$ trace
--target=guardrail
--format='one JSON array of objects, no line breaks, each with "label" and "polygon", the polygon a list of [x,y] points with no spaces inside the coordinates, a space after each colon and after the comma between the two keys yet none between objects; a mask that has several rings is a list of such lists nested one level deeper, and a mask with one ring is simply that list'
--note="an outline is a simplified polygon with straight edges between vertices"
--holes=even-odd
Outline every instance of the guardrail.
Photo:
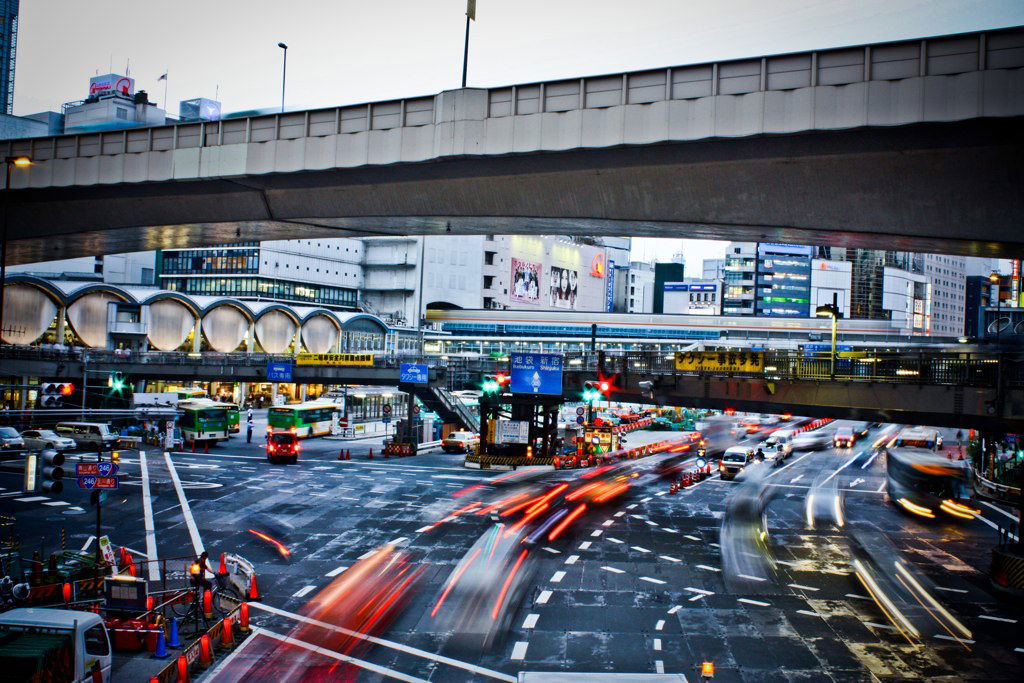
[{"label": "guardrail", "polygon": [[984,497],[1009,503],[1015,505],[1020,505],[1021,501],[1021,488],[998,483],[985,478],[981,472],[977,467],[972,466],[974,488],[976,493]]}]

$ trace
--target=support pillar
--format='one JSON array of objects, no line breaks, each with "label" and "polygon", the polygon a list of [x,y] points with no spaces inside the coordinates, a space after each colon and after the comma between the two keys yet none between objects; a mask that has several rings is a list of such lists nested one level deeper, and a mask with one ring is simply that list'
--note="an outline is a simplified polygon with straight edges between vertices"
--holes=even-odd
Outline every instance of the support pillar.
[{"label": "support pillar", "polygon": [[306,384],[302,384],[298,386],[299,394],[299,398],[300,402],[305,402],[307,397],[307,393],[308,385]]},{"label": "support pillar", "polygon": [[275,382],[271,384],[271,406],[276,405],[276,401],[278,394],[278,384],[279,383]]},{"label": "support pillar", "polygon": [[197,316],[194,327],[192,352],[197,353],[201,351],[202,327],[202,318]]},{"label": "support pillar", "polygon": [[239,388],[239,405],[244,406],[248,399],[248,382],[240,382],[238,386]]},{"label": "support pillar", "polygon": [[58,344],[65,344],[66,328],[66,308],[61,305],[58,309],[56,325],[56,337],[55,342]]},{"label": "support pillar", "polygon": [[28,403],[28,397],[30,377],[24,375],[21,379],[22,388],[19,391],[19,410],[25,410]]},{"label": "support pillar", "polygon": [[293,339],[293,354],[298,355],[301,351],[302,347],[301,334],[301,325],[297,325],[295,333]]},{"label": "support pillar", "polygon": [[331,353],[342,353],[343,345],[343,333],[339,328],[337,338],[335,342],[332,346]]},{"label": "support pillar", "polygon": [[250,323],[247,330],[246,335],[246,351],[249,353],[253,353],[255,349],[255,328],[254,323]]}]

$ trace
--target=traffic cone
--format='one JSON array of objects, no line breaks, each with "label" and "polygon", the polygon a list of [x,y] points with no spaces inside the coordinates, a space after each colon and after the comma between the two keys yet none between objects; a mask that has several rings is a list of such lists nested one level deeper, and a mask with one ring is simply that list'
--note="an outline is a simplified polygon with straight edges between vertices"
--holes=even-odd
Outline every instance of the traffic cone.
[{"label": "traffic cone", "polygon": [[225,554],[223,551],[220,555],[220,560],[219,565],[218,574],[223,575],[229,574],[228,573],[226,566]]},{"label": "traffic cone", "polygon": [[62,589],[62,594],[63,600],[66,605],[71,602],[72,592],[72,587],[70,583],[64,582]]},{"label": "traffic cone", "polygon": [[125,557],[126,561],[126,568],[129,575],[133,577],[137,577],[137,569],[132,558],[130,554],[126,553]]},{"label": "traffic cone", "polygon": [[221,648],[229,650],[234,647],[234,643],[232,627],[232,621],[230,617],[224,617],[222,624],[222,629]]},{"label": "traffic cone", "polygon": [[250,601],[259,601],[260,597],[257,584],[257,578],[255,573],[253,573],[251,580],[247,598]]},{"label": "traffic cone", "polygon": [[204,454],[209,454],[209,443],[208,441],[204,441]]},{"label": "traffic cone", "polygon": [[153,656],[155,658],[164,659],[169,656],[167,651],[165,634],[161,627],[158,631],[157,644]]},{"label": "traffic cone", "polygon": [[180,648],[181,646],[178,633],[178,624],[176,616],[171,618],[169,629],[169,633],[167,645],[173,648]]},{"label": "traffic cone", "polygon": [[239,625],[241,633],[248,633],[250,629],[249,624],[249,608],[248,603],[242,602],[239,608]]},{"label": "traffic cone", "polygon": [[211,619],[213,615],[212,592],[207,588],[203,593],[203,614],[206,619]]},{"label": "traffic cone", "polygon": [[368,454],[367,459],[373,459],[373,451],[372,447],[371,447]]},{"label": "traffic cone", "polygon": [[177,675],[178,673],[177,683],[188,683],[189,679],[189,665],[186,657],[183,655],[177,659]]},{"label": "traffic cone", "polygon": [[211,643],[208,634],[203,634],[201,638],[200,647],[200,664],[204,669],[210,666],[212,659]]},{"label": "traffic cone", "polygon": [[191,443],[191,447],[192,453],[195,453],[196,451],[196,442],[194,438]]},{"label": "traffic cone", "polygon": [[91,679],[93,683],[103,683],[103,675],[102,670],[99,665],[98,660],[93,666],[91,670]]},{"label": "traffic cone", "polygon": [[346,458],[345,457],[345,450],[346,449],[342,448],[339,453],[338,460],[343,462]]},{"label": "traffic cone", "polygon": [[146,601],[146,608],[147,612],[152,611],[154,607],[154,596],[147,596]]}]

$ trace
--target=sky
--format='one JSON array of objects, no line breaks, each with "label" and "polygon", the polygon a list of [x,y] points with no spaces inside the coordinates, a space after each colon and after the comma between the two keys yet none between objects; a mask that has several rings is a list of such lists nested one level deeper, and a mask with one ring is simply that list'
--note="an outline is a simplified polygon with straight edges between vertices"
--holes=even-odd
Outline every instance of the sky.
[{"label": "sky", "polygon": [[[21,3],[14,110],[17,115],[59,109],[62,103],[85,98],[91,75],[126,72],[159,103],[172,102],[198,97],[220,98],[225,112],[281,106],[282,40],[288,48],[286,108],[304,109],[431,94],[460,85],[466,0],[289,0],[177,0],[171,4],[129,0],[34,0]],[[471,27],[468,85],[484,87],[953,33],[1024,24],[1024,0],[585,0],[477,0],[477,20]],[[682,247],[637,239],[637,251],[666,260]],[[725,243],[704,242],[681,249],[696,260],[721,256]]]}]

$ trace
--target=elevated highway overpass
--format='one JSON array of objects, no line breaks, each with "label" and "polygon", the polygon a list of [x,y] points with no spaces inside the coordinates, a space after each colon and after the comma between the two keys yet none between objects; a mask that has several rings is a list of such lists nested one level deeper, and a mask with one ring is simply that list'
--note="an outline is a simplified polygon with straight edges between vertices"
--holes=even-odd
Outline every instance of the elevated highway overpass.
[{"label": "elevated highway overpass", "polygon": [[1024,217],[1021,122],[1024,118],[1024,29],[1018,28],[482,89],[468,88],[406,99],[177,125],[0,142],[4,154],[32,156],[33,166],[14,170],[9,198],[10,263],[139,250],[318,236],[472,233],[554,233],[721,238],[874,247],[991,256],[1019,255],[1024,243],[1019,228]]}]

